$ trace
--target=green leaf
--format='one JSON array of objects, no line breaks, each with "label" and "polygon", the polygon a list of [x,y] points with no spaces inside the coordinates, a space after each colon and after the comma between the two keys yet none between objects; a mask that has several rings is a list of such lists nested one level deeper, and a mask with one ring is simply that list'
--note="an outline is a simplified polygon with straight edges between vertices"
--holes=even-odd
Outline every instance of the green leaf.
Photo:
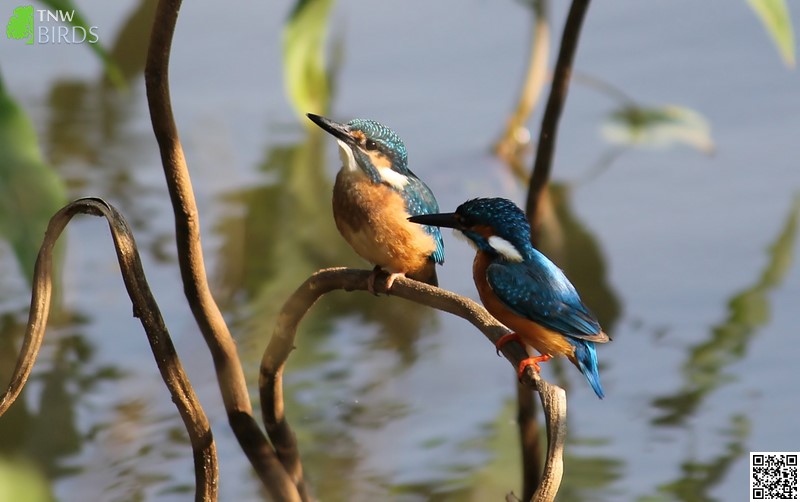
[{"label": "green leaf", "polygon": [[670,105],[653,108],[648,108],[627,104],[611,113],[602,127],[602,134],[609,142],[631,147],[662,148],[681,144],[690,146],[708,154],[714,153],[714,146],[709,123],[700,113],[685,107]]},{"label": "green leaf", "polygon": [[[117,64],[111,57],[99,40],[97,43],[86,43],[103,62],[105,72],[110,82],[115,86],[121,88],[126,88],[125,80],[121,71]],[[69,23],[70,25],[83,28],[87,33],[91,26],[86,18],[71,0],[40,0],[41,3],[54,10],[73,11],[74,15]]]},{"label": "green leaf", "polygon": [[770,36],[777,47],[786,66],[792,68],[795,66],[794,39],[793,28],[789,11],[785,0],[747,0],[747,2],[757,15],[767,30]]},{"label": "green leaf", "polygon": [[43,239],[45,229],[52,215],[64,204],[66,199],[64,183],[52,168],[43,161],[34,127],[24,112],[6,91],[0,78],[0,236],[9,242],[28,281],[32,276],[34,263]]},{"label": "green leaf", "polygon": [[324,46],[327,22],[334,0],[298,0],[284,28],[283,35],[283,48],[284,80],[289,99],[296,113],[302,118],[307,112],[326,113],[329,104],[331,91],[329,76],[325,67]]}]

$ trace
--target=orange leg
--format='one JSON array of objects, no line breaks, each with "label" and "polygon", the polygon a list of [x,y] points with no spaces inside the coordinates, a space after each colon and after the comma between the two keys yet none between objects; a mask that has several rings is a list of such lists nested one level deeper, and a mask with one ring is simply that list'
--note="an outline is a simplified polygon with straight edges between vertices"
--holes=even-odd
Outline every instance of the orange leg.
[{"label": "orange leg", "polygon": [[496,347],[497,355],[500,356],[500,352],[502,347],[509,342],[516,341],[520,343],[523,343],[520,337],[517,333],[511,333],[502,336],[496,343]]},{"label": "orange leg", "polygon": [[543,354],[541,355],[527,358],[520,362],[518,370],[518,378],[521,379],[525,369],[529,366],[532,366],[535,372],[538,373],[540,372],[540,368],[538,363],[548,361],[553,357],[548,354]]},{"label": "orange leg", "polygon": [[[367,286],[370,293],[377,296],[378,294],[375,288],[375,282],[377,277],[381,274],[387,273],[383,269],[376,265],[368,279]],[[389,290],[392,286],[394,282],[397,277],[401,277],[405,275],[404,273],[392,273],[388,275],[385,285],[385,290]]]}]

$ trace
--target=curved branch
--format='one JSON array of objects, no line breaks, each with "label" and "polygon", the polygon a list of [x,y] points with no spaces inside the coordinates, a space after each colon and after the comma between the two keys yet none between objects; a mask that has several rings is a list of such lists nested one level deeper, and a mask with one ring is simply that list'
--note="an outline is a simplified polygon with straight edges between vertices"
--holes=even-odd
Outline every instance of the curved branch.
[{"label": "curved branch", "polygon": [[240,445],[269,493],[277,500],[307,500],[303,490],[299,494],[282,468],[275,453],[252,415],[252,407],[236,346],[222,315],[210,291],[206,275],[202,250],[198,211],[185,158],[172,111],[168,77],[169,57],[181,0],[160,0],[157,7],[145,69],[145,81],[152,126],[159,146],[163,167],[175,217],[176,239],[179,264],[186,298],[213,358],[221,393],[231,427]]},{"label": "curved branch", "polygon": [[[286,470],[296,482],[302,482],[302,469],[294,434],[285,415],[282,378],[286,362],[293,348],[297,327],[305,315],[321,296],[335,290],[367,290],[368,271],[343,268],[332,268],[316,272],[299,287],[286,302],[280,312],[271,338],[262,358],[259,381],[259,386],[263,419],[269,436]],[[448,291],[406,278],[398,278],[387,294],[396,296],[458,316],[468,321],[481,331],[493,345],[500,337],[510,332],[481,306],[472,300]],[[540,393],[545,413],[548,418],[548,456],[544,472],[552,477],[547,483],[541,483],[537,496],[546,497],[536,500],[553,500],[559,487],[562,469],[562,454],[564,442],[566,398],[563,390],[543,380],[529,367],[523,375],[522,382]],[[510,343],[502,346],[502,352],[515,369],[529,355],[520,344]]]},{"label": "curved branch", "polygon": [[34,269],[32,298],[25,338],[8,390],[0,397],[0,416],[4,413],[18,397],[28,378],[41,346],[49,313],[52,288],[52,252],[55,244],[65,227],[74,216],[81,213],[105,217],[108,221],[125,286],[132,303],[134,316],[139,318],[146,333],[158,368],[184,423],[193,449],[196,485],[195,499],[199,501],[217,501],[218,473],[216,449],[208,420],[182,367],[156,302],[149,288],[131,230],[122,216],[110,205],[98,198],[84,198],[70,203],[55,214],[50,221]]},{"label": "curved branch", "polygon": [[541,213],[538,209],[541,204],[550,177],[559,121],[566,98],[572,71],[572,65],[578,42],[583,20],[589,5],[590,0],[573,0],[567,18],[562,38],[558,57],[554,71],[550,92],[542,121],[540,133],[532,175],[530,179],[526,208],[526,213],[531,221],[534,240],[539,231],[541,220]]}]

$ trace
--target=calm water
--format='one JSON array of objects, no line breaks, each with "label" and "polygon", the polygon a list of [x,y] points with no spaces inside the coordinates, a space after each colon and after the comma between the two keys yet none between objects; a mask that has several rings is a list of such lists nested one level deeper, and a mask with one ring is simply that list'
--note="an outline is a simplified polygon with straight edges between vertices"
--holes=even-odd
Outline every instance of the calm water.
[{"label": "calm water", "polygon": [[[800,207],[800,89],[797,72],[786,69],[746,2],[641,2],[629,0],[591,6],[576,61],[579,74],[612,84],[644,106],[681,105],[702,113],[711,125],[713,156],[684,145],[623,150],[604,171],[596,167],[615,150],[599,132],[619,102],[590,84],[575,82],[562,123],[554,173],[557,223],[550,227],[548,246],[616,340],[599,351],[607,398],[599,402],[574,368],[549,362],[543,374],[569,388],[570,435],[561,501],[747,500],[748,451],[800,450],[797,321],[800,275],[796,237]],[[500,500],[511,488],[519,492],[512,371],[466,322],[394,299],[339,293],[323,300],[305,322],[287,371],[288,416],[297,430],[309,482],[321,500]],[[181,12],[172,63],[173,101],[200,206],[206,257],[215,292],[238,339],[251,388],[256,393],[257,365],[282,301],[310,272],[329,265],[363,266],[335,232],[328,202],[338,159],[334,144],[299,120],[284,94],[281,32],[292,2],[233,3],[187,2]],[[193,486],[190,448],[122,286],[106,225],[86,216],[73,221],[66,235],[59,320],[50,331],[24,397],[0,421],[0,472],[14,480],[7,485],[68,500],[188,500]],[[83,46],[33,46],[0,40],[0,61],[6,92],[31,119],[45,160],[34,183],[18,189],[29,195],[45,182],[55,186],[42,211],[62,197],[101,196],[116,205],[133,224],[148,276],[184,364],[212,422],[220,456],[222,500],[260,499],[259,484],[229,431],[208,352],[183,301],[172,235],[172,218],[143,92],[143,53],[152,1],[80,2],[103,42],[118,58],[131,87],[123,93],[103,84],[102,64]],[[334,118],[374,117],[398,131],[408,146],[412,168],[432,187],[445,211],[476,195],[502,195],[523,203],[525,190],[505,165],[488,154],[515,99],[527,53],[530,15],[518,2],[406,2],[406,8],[345,0],[332,6],[329,31],[340,49],[331,104]],[[26,246],[0,243],[0,371],[5,382],[27,317]],[[471,249],[447,233],[442,286],[476,298],[470,275]],[[564,11],[560,4],[552,14],[559,35]]]}]

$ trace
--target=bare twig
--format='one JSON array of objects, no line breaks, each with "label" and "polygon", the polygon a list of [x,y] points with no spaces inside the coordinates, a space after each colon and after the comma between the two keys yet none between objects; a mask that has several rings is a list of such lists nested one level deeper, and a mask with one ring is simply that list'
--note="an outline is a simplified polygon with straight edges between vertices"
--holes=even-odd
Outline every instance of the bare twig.
[{"label": "bare twig", "polygon": [[173,36],[181,0],[160,0],[156,12],[145,70],[146,88],[152,124],[160,149],[163,167],[174,211],[178,257],[186,298],[212,355],[222,396],[233,432],[268,492],[277,500],[306,500],[301,486],[300,493],[287,475],[252,415],[252,408],[237,350],[226,324],[208,286],[200,237],[199,217],[188,170],[171,107],[168,77],[169,58]]},{"label": "bare twig", "polygon": [[50,221],[35,265],[31,305],[25,339],[8,389],[0,398],[0,416],[8,409],[18,396],[27,380],[40,349],[48,318],[52,288],[52,251],[57,240],[73,216],[82,213],[105,217],[108,221],[125,285],[133,305],[134,316],[139,318],[146,333],[159,370],[186,427],[193,450],[196,484],[195,499],[199,501],[217,501],[218,473],[216,450],[208,420],[181,365],[157,304],[149,288],[131,230],[124,219],[114,208],[98,198],[85,198],[70,203],[54,215]]},{"label": "bare twig", "polygon": [[563,33],[558,57],[553,75],[553,80],[541,127],[533,171],[530,181],[526,207],[526,212],[531,222],[533,235],[535,240],[539,232],[541,224],[539,207],[542,203],[543,198],[550,176],[557,135],[558,124],[566,98],[572,70],[572,65],[578,42],[583,20],[589,5],[589,0],[573,0],[568,15]]},{"label": "bare twig", "polygon": [[[294,348],[294,341],[298,325],[307,312],[322,295],[335,290],[367,290],[368,271],[339,268],[318,271],[302,284],[285,303],[279,315],[270,341],[263,355],[259,383],[262,411],[267,431],[287,470],[292,475],[302,475],[302,471],[295,437],[285,415],[282,378],[285,365],[290,353]],[[387,294],[396,296],[462,317],[479,329],[493,344],[509,331],[476,302],[451,292],[406,278],[398,278]],[[559,463],[564,440],[565,416],[558,416],[558,426],[548,427],[548,432],[553,431],[548,437],[550,447],[545,472],[559,477],[541,485],[542,496],[554,498],[560,482],[561,465],[549,465],[553,462]],[[550,402],[558,403],[565,409],[565,395],[563,390],[544,381],[529,367],[523,375],[523,383],[529,388],[536,388],[541,395],[546,414],[551,412]],[[510,343],[502,347],[503,354],[515,368],[529,355],[520,344]]]},{"label": "bare twig", "polygon": [[537,406],[530,388],[518,382],[516,386],[517,408],[517,424],[519,433],[522,465],[523,496],[522,500],[530,500],[539,486],[543,470],[542,460],[544,456],[540,438],[540,428],[537,416]]},{"label": "bare twig", "polygon": [[548,440],[548,451],[544,468],[539,486],[531,498],[531,502],[550,502],[554,500],[560,486],[563,473],[563,447],[565,443],[567,426],[566,417],[566,410],[567,404],[565,391],[559,387],[551,386],[551,392],[543,393],[539,392],[546,421]]}]

